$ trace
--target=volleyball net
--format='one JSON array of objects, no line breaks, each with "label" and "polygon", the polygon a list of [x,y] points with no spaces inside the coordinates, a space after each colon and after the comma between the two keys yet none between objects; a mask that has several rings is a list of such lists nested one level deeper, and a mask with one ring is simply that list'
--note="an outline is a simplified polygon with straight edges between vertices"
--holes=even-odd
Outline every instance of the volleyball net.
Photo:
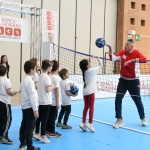
[{"label": "volleyball net", "polygon": [[[78,83],[83,84],[82,72],[81,71],[79,66],[79,62],[83,59],[89,59],[90,55],[77,51],[73,50],[60,46],[53,44],[53,51],[55,59],[58,60],[60,65],[59,70],[66,68],[69,72],[70,76],[70,80],[71,80]],[[112,93],[116,93],[118,83],[120,76],[120,62],[113,62],[109,60],[109,56],[106,52],[106,57],[104,58],[100,57],[101,60],[103,64],[103,66],[99,71],[96,78],[98,91],[104,91]],[[140,69],[140,88],[141,96],[149,96],[150,94],[150,62],[149,60],[145,63],[139,63]],[[97,59],[93,58],[91,58],[92,65],[93,67],[98,66],[98,62]],[[128,95],[128,92],[125,94]]]}]

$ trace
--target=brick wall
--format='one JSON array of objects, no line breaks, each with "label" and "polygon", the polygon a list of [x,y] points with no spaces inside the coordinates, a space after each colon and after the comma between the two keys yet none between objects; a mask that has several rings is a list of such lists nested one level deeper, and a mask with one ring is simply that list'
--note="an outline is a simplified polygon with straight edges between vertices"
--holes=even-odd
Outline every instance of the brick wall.
[{"label": "brick wall", "polygon": [[[150,0],[118,0],[118,40],[117,51],[125,47],[124,46],[124,45],[127,39],[128,31],[131,30],[135,30],[137,34],[140,34],[140,41],[135,41],[135,46],[134,47],[135,49],[139,49],[143,54],[147,56],[148,59],[150,59]],[[135,23],[136,24],[132,25],[130,19],[133,18],[135,19]],[[141,20],[145,20],[145,26],[141,26]],[[135,9],[131,8],[131,3],[132,1],[135,5]],[[142,4],[144,4],[146,8],[146,9],[144,12],[142,9]],[[132,38],[135,40],[135,35],[132,35]]]}]

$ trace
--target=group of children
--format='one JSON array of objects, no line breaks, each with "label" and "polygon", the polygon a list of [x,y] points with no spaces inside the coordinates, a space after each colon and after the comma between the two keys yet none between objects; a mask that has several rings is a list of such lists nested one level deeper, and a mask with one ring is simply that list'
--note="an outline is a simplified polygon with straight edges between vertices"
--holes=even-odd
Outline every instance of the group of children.
[{"label": "group of children", "polygon": [[[21,92],[22,102],[21,102],[23,113],[23,117],[20,129],[20,144],[19,149],[23,149],[27,146],[27,150],[40,150],[40,148],[37,148],[33,147],[32,140],[32,134],[35,139],[42,141],[44,143],[48,143],[51,141],[46,137],[60,137],[63,135],[55,131],[55,122],[57,118],[57,115],[59,107],[62,103],[62,108],[58,118],[59,118],[58,121],[57,125],[61,126],[63,130],[64,129],[71,129],[71,127],[67,123],[71,109],[71,100],[70,96],[75,96],[70,93],[70,86],[68,82],[65,80],[70,77],[69,76],[68,72],[66,69],[62,69],[59,73],[59,77],[60,76],[62,80],[60,82],[57,75],[59,67],[59,65],[58,61],[54,60],[53,61],[47,60],[43,60],[41,66],[42,72],[39,76],[38,81],[33,78],[37,78],[37,72],[36,71],[38,67],[32,65],[38,65],[38,63],[32,59],[31,60],[26,62],[24,66],[24,68],[26,75],[22,81],[21,84]],[[64,115],[64,121],[62,125],[61,121]],[[34,126],[35,128],[35,133],[34,130]]]},{"label": "group of children", "polygon": [[[25,75],[21,83],[21,98],[22,116],[22,120],[20,128],[19,136],[20,144],[19,149],[24,150],[27,146],[27,150],[41,150],[41,148],[33,146],[32,137],[45,143],[49,143],[51,141],[46,137],[60,137],[63,135],[55,131],[55,126],[60,127],[63,129],[71,129],[72,127],[67,124],[71,110],[71,96],[78,96],[74,95],[70,92],[70,85],[67,81],[69,74],[67,69],[63,69],[58,73],[59,66],[58,61],[54,60],[53,61],[47,60],[43,60],[41,66],[42,73],[39,76],[37,72],[40,68],[40,64],[36,58],[33,58],[25,62],[24,67]],[[80,127],[83,131],[87,131],[88,127],[93,133],[95,130],[92,124],[93,118],[95,93],[96,91],[96,84],[95,77],[98,72],[101,65],[100,59],[98,59],[99,63],[98,67],[91,68],[91,60],[84,59],[79,64],[83,74],[84,88],[83,87],[84,103],[83,118]],[[15,93],[11,88],[10,80],[6,77],[7,69],[4,65],[0,65],[0,137],[1,143],[10,144],[14,143],[9,139],[8,135],[8,131],[11,124],[11,106],[10,104],[11,96],[15,94]],[[58,118],[57,124],[55,124],[57,117],[58,109],[61,104],[61,109]],[[86,118],[88,109],[89,111],[89,122],[90,123],[86,124]],[[63,79],[60,81],[57,73]],[[61,121],[63,117],[63,122]]]}]

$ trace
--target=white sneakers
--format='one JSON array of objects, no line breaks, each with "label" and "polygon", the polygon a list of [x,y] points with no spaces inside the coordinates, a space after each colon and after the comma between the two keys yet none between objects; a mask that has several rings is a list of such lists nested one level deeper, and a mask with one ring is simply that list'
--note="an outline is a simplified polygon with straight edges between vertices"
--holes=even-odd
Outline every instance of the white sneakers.
[{"label": "white sneakers", "polygon": [[50,141],[50,140],[47,139],[46,134],[45,136],[41,137],[43,136],[40,136],[39,140],[46,144],[51,142]]},{"label": "white sneakers", "polygon": [[142,126],[147,126],[148,124],[147,120],[146,119],[145,117],[143,120],[142,118]]},{"label": "white sneakers", "polygon": [[82,130],[86,132],[87,130],[85,123],[81,123],[79,126]]},{"label": "white sneakers", "polygon": [[[122,119],[117,119],[117,120],[113,126],[113,128],[118,128],[124,125],[124,123]],[[147,126],[148,124],[147,120],[146,119],[145,117],[143,120],[142,118],[142,126]]]},{"label": "white sneakers", "polygon": [[36,140],[40,140],[42,142],[46,144],[51,142],[50,141],[50,140],[47,139],[46,135],[42,137],[40,134],[38,134],[34,133],[33,136]]},{"label": "white sneakers", "polygon": [[88,123],[89,124],[81,123],[79,126],[82,130],[86,132],[87,130],[87,128],[93,132],[95,132],[94,126],[92,124]]},{"label": "white sneakers", "polygon": [[87,126],[86,127],[92,131],[93,132],[95,132],[94,126],[90,123],[89,123],[85,125]]},{"label": "white sneakers", "polygon": [[124,123],[122,119],[117,119],[117,120],[113,126],[113,128],[118,128],[124,125]]},{"label": "white sneakers", "polygon": [[40,136],[40,134],[34,133],[33,136],[36,140],[39,140]]}]

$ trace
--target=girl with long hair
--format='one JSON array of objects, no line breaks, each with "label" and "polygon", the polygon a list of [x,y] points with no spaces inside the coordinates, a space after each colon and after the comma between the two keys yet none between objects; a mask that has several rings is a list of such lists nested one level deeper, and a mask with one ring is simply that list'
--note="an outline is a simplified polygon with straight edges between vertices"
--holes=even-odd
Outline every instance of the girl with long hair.
[{"label": "girl with long hair", "polygon": [[[102,64],[99,57],[95,56],[91,57],[93,58],[97,58],[98,60],[98,66],[96,67],[92,67],[91,64],[91,59],[84,59],[80,61],[79,65],[82,72],[84,85],[83,90],[84,102],[84,106],[83,113],[82,122],[79,127],[84,131],[87,131],[86,127],[92,131],[93,132],[95,132],[94,126],[92,125],[93,119],[94,109],[95,93],[97,92],[96,77],[96,76],[99,71],[99,70],[102,66]],[[86,124],[86,120],[87,112],[89,109],[89,122],[90,123]]]},{"label": "girl with long hair", "polygon": [[4,65],[7,69],[7,73],[6,74],[8,79],[9,77],[9,73],[10,65],[8,63],[8,59],[6,55],[2,55],[1,57],[1,61],[0,64]]}]

